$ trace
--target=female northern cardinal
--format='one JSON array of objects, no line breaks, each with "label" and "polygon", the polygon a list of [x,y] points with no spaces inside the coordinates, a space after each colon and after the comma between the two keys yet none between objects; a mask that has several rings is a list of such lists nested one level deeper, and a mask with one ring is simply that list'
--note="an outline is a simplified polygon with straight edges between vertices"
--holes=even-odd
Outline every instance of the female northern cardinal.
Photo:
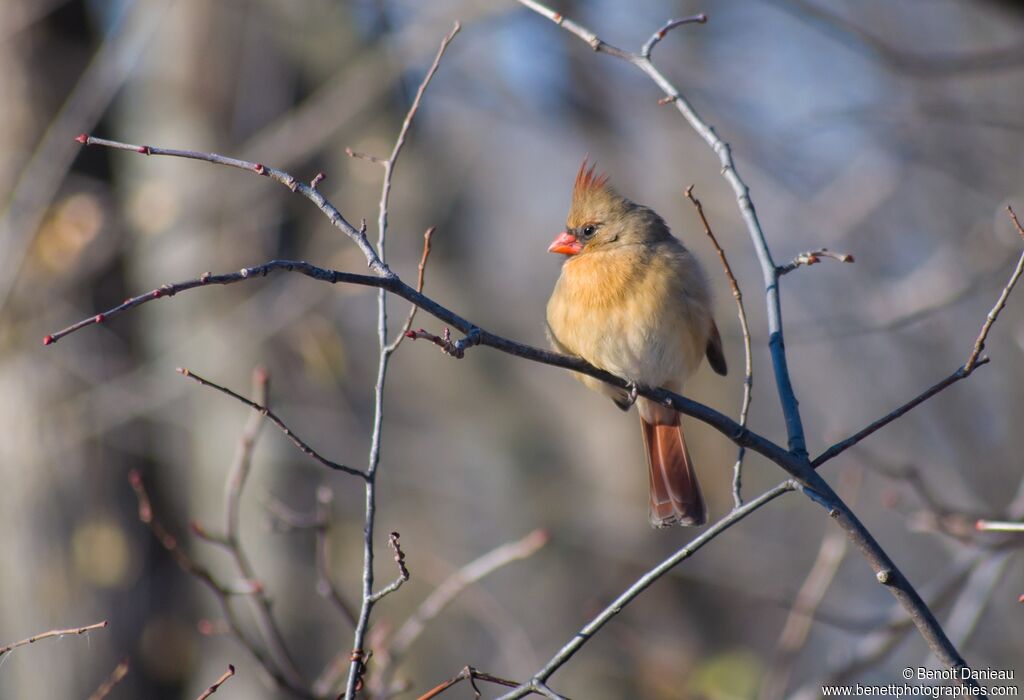
[{"label": "female northern cardinal", "polygon": [[[711,300],[705,275],[697,260],[670,232],[665,222],[654,211],[620,196],[585,160],[577,175],[566,228],[550,246],[548,251],[568,255],[547,307],[547,323],[551,341],[557,350],[582,357],[593,365],[630,381],[633,385],[681,391],[684,381],[695,372],[705,354],[716,373],[727,374],[720,336],[712,316]],[[650,473],[650,522],[655,527],[704,524],[707,514],[676,411],[641,397],[637,402]],[[636,395],[585,375],[577,375],[589,388],[611,397],[620,408],[628,411]]]}]

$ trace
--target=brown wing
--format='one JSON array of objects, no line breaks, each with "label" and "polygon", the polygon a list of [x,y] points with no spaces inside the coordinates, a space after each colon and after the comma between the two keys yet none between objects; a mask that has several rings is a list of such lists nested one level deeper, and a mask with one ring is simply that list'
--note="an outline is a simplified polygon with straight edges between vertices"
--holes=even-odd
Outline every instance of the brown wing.
[{"label": "brown wing", "polygon": [[706,355],[710,365],[716,373],[723,376],[726,375],[728,370],[726,360],[723,351],[721,338],[716,325],[712,319],[711,326],[711,330],[706,349]]}]

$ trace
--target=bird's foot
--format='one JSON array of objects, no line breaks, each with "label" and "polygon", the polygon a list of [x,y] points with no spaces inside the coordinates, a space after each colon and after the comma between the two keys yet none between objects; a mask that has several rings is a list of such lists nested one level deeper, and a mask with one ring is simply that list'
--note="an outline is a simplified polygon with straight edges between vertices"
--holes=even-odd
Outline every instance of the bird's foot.
[{"label": "bird's foot", "polygon": [[627,407],[633,406],[637,400],[638,396],[639,388],[638,383],[630,381],[627,386],[628,390],[627,403],[626,402]]}]

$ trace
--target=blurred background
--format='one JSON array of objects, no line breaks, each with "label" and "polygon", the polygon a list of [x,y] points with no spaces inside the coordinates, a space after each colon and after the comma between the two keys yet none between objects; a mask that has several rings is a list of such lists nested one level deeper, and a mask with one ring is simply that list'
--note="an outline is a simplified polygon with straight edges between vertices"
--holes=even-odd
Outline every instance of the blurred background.
[{"label": "blurred background", "polygon": [[[224,697],[278,698],[248,653],[222,629],[222,615],[208,589],[181,570],[140,521],[127,473],[140,470],[161,521],[191,555],[227,583],[240,583],[227,553],[188,534],[190,520],[221,528],[224,485],[248,414],[244,406],[175,375],[182,365],[245,394],[257,364],[271,373],[270,403],[308,442],[332,459],[363,468],[368,447],[376,353],[376,292],[284,274],[155,302],[43,348],[42,336],[161,284],[288,257],[361,273],[364,258],[310,203],[267,179],[202,163],[79,147],[78,132],[138,143],[214,151],[280,167],[307,181],[322,169],[321,190],[354,222],[376,220],[381,168],[345,155],[346,146],[384,157],[439,42],[457,18],[463,25],[425,99],[395,174],[387,261],[412,282],[426,227],[437,226],[425,292],[493,332],[543,347],[543,309],[561,261],[544,249],[563,224],[575,171],[588,153],[624,194],[659,211],[711,272],[731,374],[723,380],[704,368],[686,387],[691,397],[736,416],[742,389],[743,348],[730,289],[683,189],[693,183],[745,293],[755,348],[752,429],[785,440],[768,358],[759,268],[716,158],[647,79],[510,0],[94,0],[4,0],[0,8],[0,463],[0,645],[51,629],[110,620],[108,629],[17,649],[0,659],[0,698],[87,697],[125,656],[132,669],[109,697],[194,698],[232,662],[240,673],[223,688]],[[778,263],[818,246],[855,254],[856,265],[825,262],[784,277],[783,296],[790,364],[813,455],[941,379],[960,365],[1023,247],[1003,208],[1024,205],[1024,5],[1006,0],[734,0],[621,3],[606,1],[552,3],[612,43],[636,50],[667,18],[705,11],[711,22],[674,31],[655,51],[656,62],[732,146]],[[386,534],[399,531],[413,579],[375,609],[370,679],[385,666],[385,641],[444,579],[475,558],[541,527],[551,542],[465,589],[386,672],[415,698],[468,664],[503,677],[525,680],[585,622],[638,576],[694,536],[694,530],[651,531],[637,419],[587,391],[566,373],[480,348],[457,362],[426,342],[405,343],[390,365],[377,521],[378,581],[394,578]],[[573,698],[770,698],[810,692],[827,677],[898,683],[901,668],[929,663],[927,650],[856,552],[845,553],[825,512],[800,495],[788,495],[759,511],[653,586],[590,642],[551,684]],[[929,602],[971,665],[1024,671],[1024,581],[1016,539],[972,531],[975,517],[1022,517],[1024,292],[1018,292],[988,339],[993,362],[823,469]],[[332,575],[351,604],[358,602],[363,486],[308,460],[268,425],[241,502],[241,536],[303,678],[310,682],[333,657],[351,651],[351,626],[316,591],[313,534],[274,527],[268,503],[310,513],[323,486],[333,491],[328,542]],[[691,420],[686,427],[713,519],[728,512],[734,448],[721,434]],[[745,468],[744,493],[752,497],[782,480],[780,469],[751,454]],[[814,622],[778,640],[812,567],[823,581],[804,588]],[[234,600],[246,630],[254,632],[247,604]],[[415,324],[440,334],[441,324],[421,313]],[[391,301],[393,331],[408,307]],[[473,697],[460,685],[446,697]]]}]

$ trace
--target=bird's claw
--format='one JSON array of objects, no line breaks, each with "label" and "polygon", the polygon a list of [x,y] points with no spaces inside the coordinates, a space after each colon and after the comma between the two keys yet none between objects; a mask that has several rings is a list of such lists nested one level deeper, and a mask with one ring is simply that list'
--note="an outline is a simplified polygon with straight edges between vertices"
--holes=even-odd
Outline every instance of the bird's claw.
[{"label": "bird's claw", "polygon": [[632,407],[636,402],[638,397],[639,387],[636,382],[629,382],[627,386],[628,392],[626,403],[626,407]]}]

